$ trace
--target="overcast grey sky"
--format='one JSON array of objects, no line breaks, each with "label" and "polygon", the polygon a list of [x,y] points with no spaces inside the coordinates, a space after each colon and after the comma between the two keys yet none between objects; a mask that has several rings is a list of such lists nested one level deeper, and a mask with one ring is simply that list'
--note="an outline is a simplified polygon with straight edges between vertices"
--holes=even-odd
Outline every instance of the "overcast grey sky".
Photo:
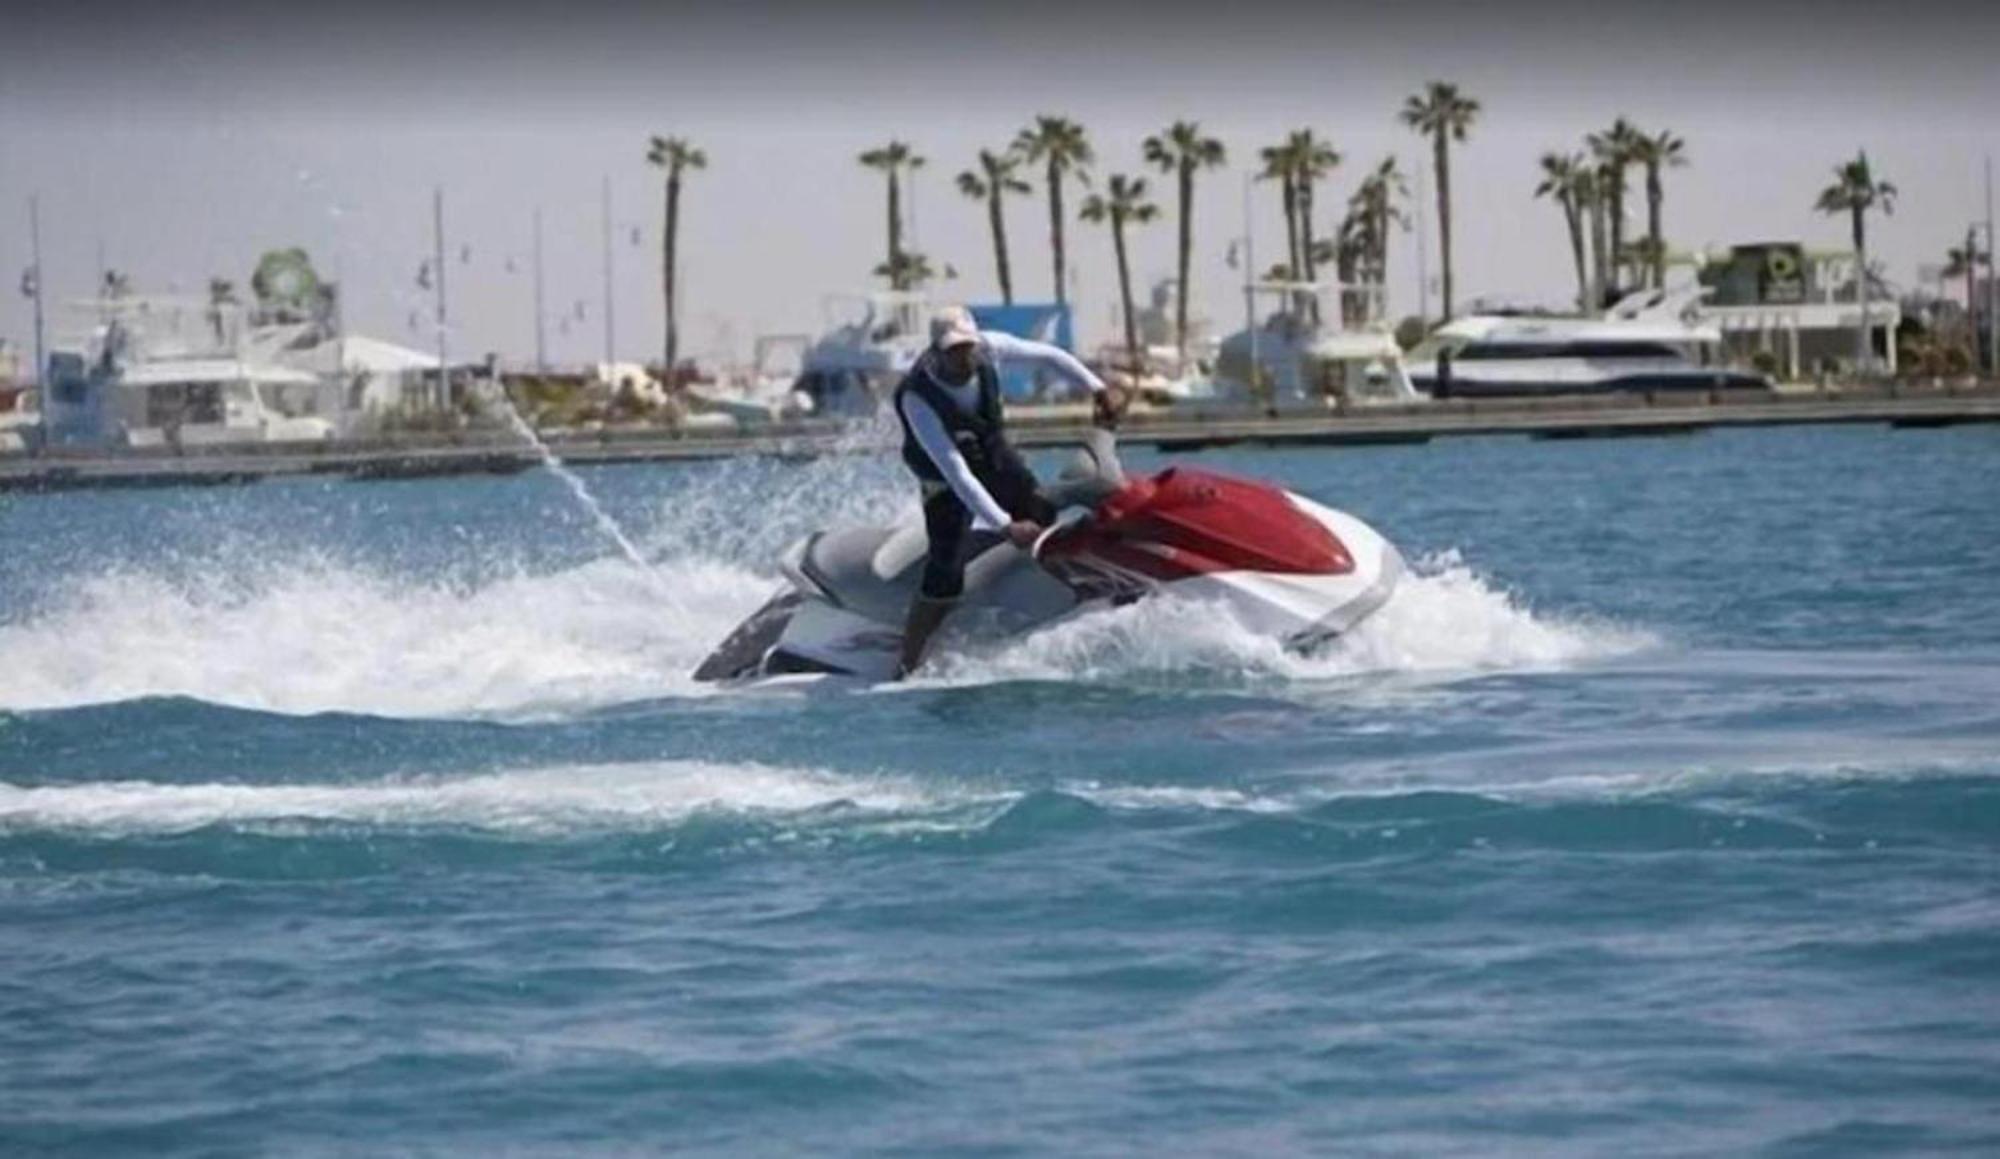
[{"label": "overcast grey sky", "polygon": [[[1231,328],[1242,310],[1222,254],[1242,228],[1243,181],[1259,147],[1302,125],[1332,140],[1348,159],[1320,201],[1329,225],[1360,172],[1391,152],[1412,168],[1429,153],[1394,117],[1402,99],[1432,77],[1453,79],[1485,105],[1472,139],[1454,157],[1459,293],[1563,301],[1573,286],[1559,211],[1531,198],[1538,156],[1622,115],[1687,137],[1691,167],[1668,174],[1667,233],[1677,246],[1786,238],[1843,245],[1847,226],[1810,210],[1833,165],[1864,147],[1903,198],[1872,234],[1894,277],[1907,282],[1983,213],[1982,160],[2000,149],[1999,5],[1775,3],[1403,5],[1391,14],[1340,4],[962,5],[738,3],[716,13],[657,6],[641,16],[584,3],[459,7],[347,4],[316,12],[237,4],[65,4],[6,15],[0,48],[0,336],[28,342],[29,305],[10,289],[28,260],[27,197],[40,193],[48,286],[64,298],[91,291],[99,249],[144,292],[200,292],[212,274],[243,282],[263,249],[298,243],[343,283],[354,328],[427,346],[415,271],[430,249],[429,190],[445,187],[452,244],[472,246],[470,266],[452,265],[456,349],[533,354],[529,227],[537,205],[545,211],[550,313],[587,315],[549,333],[558,360],[594,359],[602,349],[598,182],[614,183],[619,355],[645,358],[659,349],[659,182],[642,158],[649,133],[688,135],[707,148],[712,167],[690,180],[683,211],[684,334],[695,351],[748,350],[753,334],[817,330],[824,294],[864,289],[884,247],[881,180],[853,157],[895,136],[930,158],[914,189],[916,246],[961,274],[938,293],[974,301],[998,298],[983,210],[956,192],[951,177],[1039,112],[1063,112],[1086,123],[1104,171],[1139,170],[1141,139],[1176,118],[1195,118],[1229,145],[1231,166],[1200,183],[1196,217],[1195,308]],[[1103,229],[1071,223],[1085,344],[1109,336],[1116,283]],[[1018,295],[1048,294],[1047,209],[1039,191],[1008,209]],[[1171,182],[1153,180],[1166,219],[1136,235],[1135,273],[1142,284],[1171,272]],[[1276,190],[1257,185],[1253,211],[1264,261],[1283,243]],[[1399,313],[1415,306],[1413,235],[1399,236],[1390,294]]]}]

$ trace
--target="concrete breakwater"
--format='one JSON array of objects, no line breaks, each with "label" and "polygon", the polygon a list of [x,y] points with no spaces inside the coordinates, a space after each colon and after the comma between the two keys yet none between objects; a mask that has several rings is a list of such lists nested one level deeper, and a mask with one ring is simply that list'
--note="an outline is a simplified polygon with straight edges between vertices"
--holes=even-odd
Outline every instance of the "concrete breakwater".
[{"label": "concrete breakwater", "polygon": [[[1530,399],[1450,400],[1409,406],[1267,412],[1192,406],[1134,412],[1120,429],[1122,442],[1180,452],[1225,445],[1344,445],[1423,442],[1450,436],[1517,435],[1546,438],[1610,437],[1684,433],[1724,426],[1874,422],[1917,427],[2000,421],[2000,383],[1943,388],[1900,385],[1799,393],[1727,392],[1696,394],[1565,396]],[[536,451],[505,430],[480,429],[358,442],[242,445],[115,451],[63,451],[0,457],[0,491],[50,491],[80,488],[207,485],[301,476],[335,476],[361,480],[525,471],[541,462]],[[808,458],[874,448],[847,424],[830,420],[801,420],[729,433],[632,428],[546,430],[539,433],[566,461],[583,465],[756,455]],[[1073,441],[1088,420],[1086,408],[1018,408],[1010,417],[1015,441],[1026,448],[1057,446]]]}]

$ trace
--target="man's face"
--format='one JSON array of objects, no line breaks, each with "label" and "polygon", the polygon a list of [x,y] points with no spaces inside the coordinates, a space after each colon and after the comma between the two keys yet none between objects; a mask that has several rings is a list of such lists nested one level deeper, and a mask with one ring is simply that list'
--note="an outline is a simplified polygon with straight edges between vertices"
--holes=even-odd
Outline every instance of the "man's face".
[{"label": "man's face", "polygon": [[972,375],[974,368],[976,345],[972,343],[962,343],[943,349],[940,353],[941,371],[948,380],[955,383],[963,382]]}]

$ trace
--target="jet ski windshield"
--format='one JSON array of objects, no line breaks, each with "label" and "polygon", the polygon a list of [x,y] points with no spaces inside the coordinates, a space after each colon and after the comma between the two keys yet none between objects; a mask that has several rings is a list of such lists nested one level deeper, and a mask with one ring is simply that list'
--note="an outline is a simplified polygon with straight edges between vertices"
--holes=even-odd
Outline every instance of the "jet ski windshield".
[{"label": "jet ski windshield", "polygon": [[1094,507],[1124,486],[1126,478],[1117,455],[1115,436],[1104,429],[1093,429],[1084,436],[1083,445],[1054,482],[1044,487],[1045,497],[1058,508],[1078,506]]}]

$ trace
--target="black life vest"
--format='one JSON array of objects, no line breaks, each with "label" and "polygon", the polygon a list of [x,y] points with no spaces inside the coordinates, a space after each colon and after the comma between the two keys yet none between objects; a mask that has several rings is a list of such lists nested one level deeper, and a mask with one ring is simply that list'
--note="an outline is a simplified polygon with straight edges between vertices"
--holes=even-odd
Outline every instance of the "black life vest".
[{"label": "black life vest", "polygon": [[914,393],[935,412],[976,478],[989,487],[993,486],[993,475],[1006,456],[1001,391],[998,375],[988,358],[981,356],[975,360],[975,373],[978,383],[978,402],[971,413],[964,412],[934,375],[934,355],[928,351],[918,360],[896,389],[892,402],[903,431],[902,459],[910,470],[926,481],[942,482],[944,477],[916,437],[901,407],[905,393]]}]

